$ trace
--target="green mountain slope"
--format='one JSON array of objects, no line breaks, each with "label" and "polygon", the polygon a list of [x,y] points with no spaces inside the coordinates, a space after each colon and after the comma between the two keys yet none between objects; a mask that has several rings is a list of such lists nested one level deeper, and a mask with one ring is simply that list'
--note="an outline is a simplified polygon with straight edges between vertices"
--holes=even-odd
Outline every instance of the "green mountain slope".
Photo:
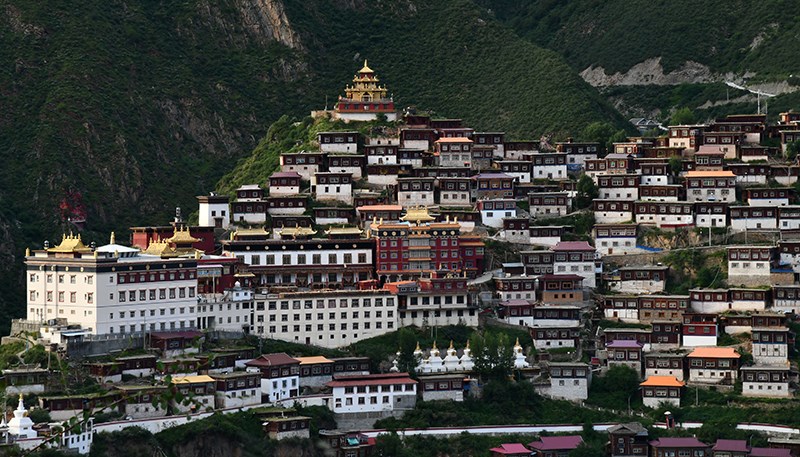
[{"label": "green mountain slope", "polygon": [[800,73],[800,54],[796,50],[800,33],[799,10],[796,2],[789,0],[767,0],[755,2],[746,0],[716,0],[701,2],[686,0],[639,0],[617,1],[583,0],[565,2],[554,0],[477,0],[480,5],[489,9],[502,21],[510,25],[522,36],[537,44],[559,52],[579,71],[591,66],[602,66],[609,73],[626,71],[634,65],[650,58],[660,57],[666,73],[689,61],[694,61],[706,65],[715,73],[733,72],[740,75],[749,70],[764,78],[781,79]]},{"label": "green mountain slope", "polygon": [[336,98],[366,57],[394,93],[399,107],[414,103],[442,115],[463,117],[478,128],[507,130],[519,136],[536,137],[543,131],[574,130],[595,119],[621,123],[620,116],[555,53],[539,49],[489,17],[468,0],[367,2],[363,1],[331,2],[320,0],[189,0],[181,2],[105,0],[68,1],[0,0],[0,194],[1,276],[11,285],[0,293],[0,310],[19,315],[23,285],[19,257],[25,246],[36,246],[73,228],[65,219],[85,217],[88,237],[136,224],[165,223],[177,205],[193,210],[194,196],[214,188],[220,177],[251,152],[272,122],[285,114],[298,118]]}]

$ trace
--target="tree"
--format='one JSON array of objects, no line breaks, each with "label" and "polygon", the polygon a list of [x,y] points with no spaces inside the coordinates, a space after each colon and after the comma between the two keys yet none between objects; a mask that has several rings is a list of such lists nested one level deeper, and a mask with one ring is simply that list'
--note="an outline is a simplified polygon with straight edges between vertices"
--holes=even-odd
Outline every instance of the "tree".
[{"label": "tree", "polygon": [[786,145],[786,156],[787,160],[791,161],[795,161],[797,158],[799,152],[800,154],[800,140],[791,142]]},{"label": "tree", "polygon": [[670,119],[670,125],[690,125],[696,123],[696,118],[693,112],[687,107],[682,107],[684,108],[677,109],[672,115]]},{"label": "tree", "polygon": [[586,126],[580,135],[584,140],[599,143],[602,155],[613,151],[613,143],[618,142],[625,141],[627,137],[625,130],[617,129],[611,123],[597,121]]},{"label": "tree", "polygon": [[638,375],[632,368],[622,365],[615,365],[608,370],[604,376],[593,379],[590,389],[588,402],[596,405],[619,410],[627,410],[629,398],[632,404],[635,399],[635,395],[639,386],[639,380]]},{"label": "tree", "polygon": [[569,457],[604,457],[606,454],[602,446],[595,445],[591,445],[586,443],[582,443],[576,448],[569,452]]},{"label": "tree", "polygon": [[511,375],[513,368],[513,350],[506,335],[487,331],[483,335],[472,338],[472,349],[475,371],[481,379],[490,380],[507,380]]},{"label": "tree", "polygon": [[681,157],[675,156],[669,158],[669,165],[672,172],[674,176],[678,176],[682,170],[683,167]]},{"label": "tree", "polygon": [[49,411],[41,408],[37,408],[31,410],[29,414],[30,419],[35,423],[47,423],[51,422],[51,417]]},{"label": "tree", "polygon": [[592,201],[598,197],[599,192],[593,180],[588,175],[582,174],[576,186],[577,193],[575,201],[575,209],[582,209],[590,207],[592,205]]},{"label": "tree", "polygon": [[415,374],[418,362],[414,353],[416,346],[416,334],[410,329],[406,327],[399,330],[398,335],[399,348],[400,354],[398,357],[398,367],[401,372],[407,372],[411,374]]}]

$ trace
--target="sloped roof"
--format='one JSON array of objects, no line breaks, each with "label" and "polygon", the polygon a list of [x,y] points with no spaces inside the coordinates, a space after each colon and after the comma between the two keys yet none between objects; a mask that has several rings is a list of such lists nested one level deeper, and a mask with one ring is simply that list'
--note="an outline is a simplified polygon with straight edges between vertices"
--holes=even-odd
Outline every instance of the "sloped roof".
[{"label": "sloped roof", "polygon": [[528,446],[536,450],[544,451],[551,450],[571,450],[577,448],[583,441],[581,436],[577,435],[572,435],[570,436],[551,436],[541,437],[539,441],[535,441],[528,444]]},{"label": "sloped roof", "polygon": [[497,447],[489,449],[492,452],[502,454],[524,454],[532,452],[520,443],[505,443]]},{"label": "sloped roof", "polygon": [[691,352],[687,357],[710,358],[740,358],[740,354],[737,353],[733,347],[698,347]]},{"label": "sloped roof", "polygon": [[640,383],[640,386],[672,387],[682,387],[686,384],[684,382],[680,381],[674,376],[649,376],[644,382]]},{"label": "sloped roof", "polygon": [[244,365],[258,367],[266,367],[296,364],[301,363],[296,359],[291,357],[285,353],[275,353],[271,354],[265,354],[255,359],[246,362]]}]

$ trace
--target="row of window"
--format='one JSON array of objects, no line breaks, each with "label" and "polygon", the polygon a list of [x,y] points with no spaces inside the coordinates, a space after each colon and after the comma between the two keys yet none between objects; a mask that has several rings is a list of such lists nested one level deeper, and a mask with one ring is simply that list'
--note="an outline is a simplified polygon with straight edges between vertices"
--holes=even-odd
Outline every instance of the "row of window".
[{"label": "row of window", "polygon": [[[69,284],[77,284],[77,274],[72,274],[68,275],[68,279],[66,274],[58,274],[57,279],[59,284],[65,284],[67,280]],[[36,273],[30,273],[29,278],[29,282],[34,283],[41,281],[40,274]],[[83,284],[94,284],[94,275],[83,275]],[[46,283],[52,284],[54,280],[54,274],[48,273],[46,276]],[[113,282],[113,277],[110,277],[110,282]]]},{"label": "row of window", "polygon": [[[276,265],[276,257],[281,260],[281,265],[306,265],[310,257],[306,254],[284,254],[279,257],[272,254],[267,254],[263,256],[264,260],[264,265]],[[341,262],[339,262],[339,254],[328,254],[327,259],[327,264],[337,265],[341,263],[346,264],[353,264],[353,253],[345,253],[341,255]],[[258,254],[252,254],[249,259],[249,265],[262,265],[262,256]],[[310,254],[311,265],[322,265],[322,254]],[[356,258],[359,264],[363,264],[367,263],[367,253],[358,253]],[[242,255],[237,256],[242,263],[247,263],[246,257]]]}]

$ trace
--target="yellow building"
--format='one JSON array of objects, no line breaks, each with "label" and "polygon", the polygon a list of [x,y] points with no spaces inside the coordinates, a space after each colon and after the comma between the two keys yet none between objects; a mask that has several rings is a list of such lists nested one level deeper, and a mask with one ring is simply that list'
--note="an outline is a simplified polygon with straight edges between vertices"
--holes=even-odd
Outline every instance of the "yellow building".
[{"label": "yellow building", "polygon": [[334,109],[334,117],[347,121],[364,121],[375,120],[379,114],[383,114],[391,121],[395,121],[397,117],[393,100],[386,87],[379,84],[379,79],[375,73],[368,65],[366,59],[364,65],[353,78],[353,83],[345,88],[345,96],[340,96]]}]

